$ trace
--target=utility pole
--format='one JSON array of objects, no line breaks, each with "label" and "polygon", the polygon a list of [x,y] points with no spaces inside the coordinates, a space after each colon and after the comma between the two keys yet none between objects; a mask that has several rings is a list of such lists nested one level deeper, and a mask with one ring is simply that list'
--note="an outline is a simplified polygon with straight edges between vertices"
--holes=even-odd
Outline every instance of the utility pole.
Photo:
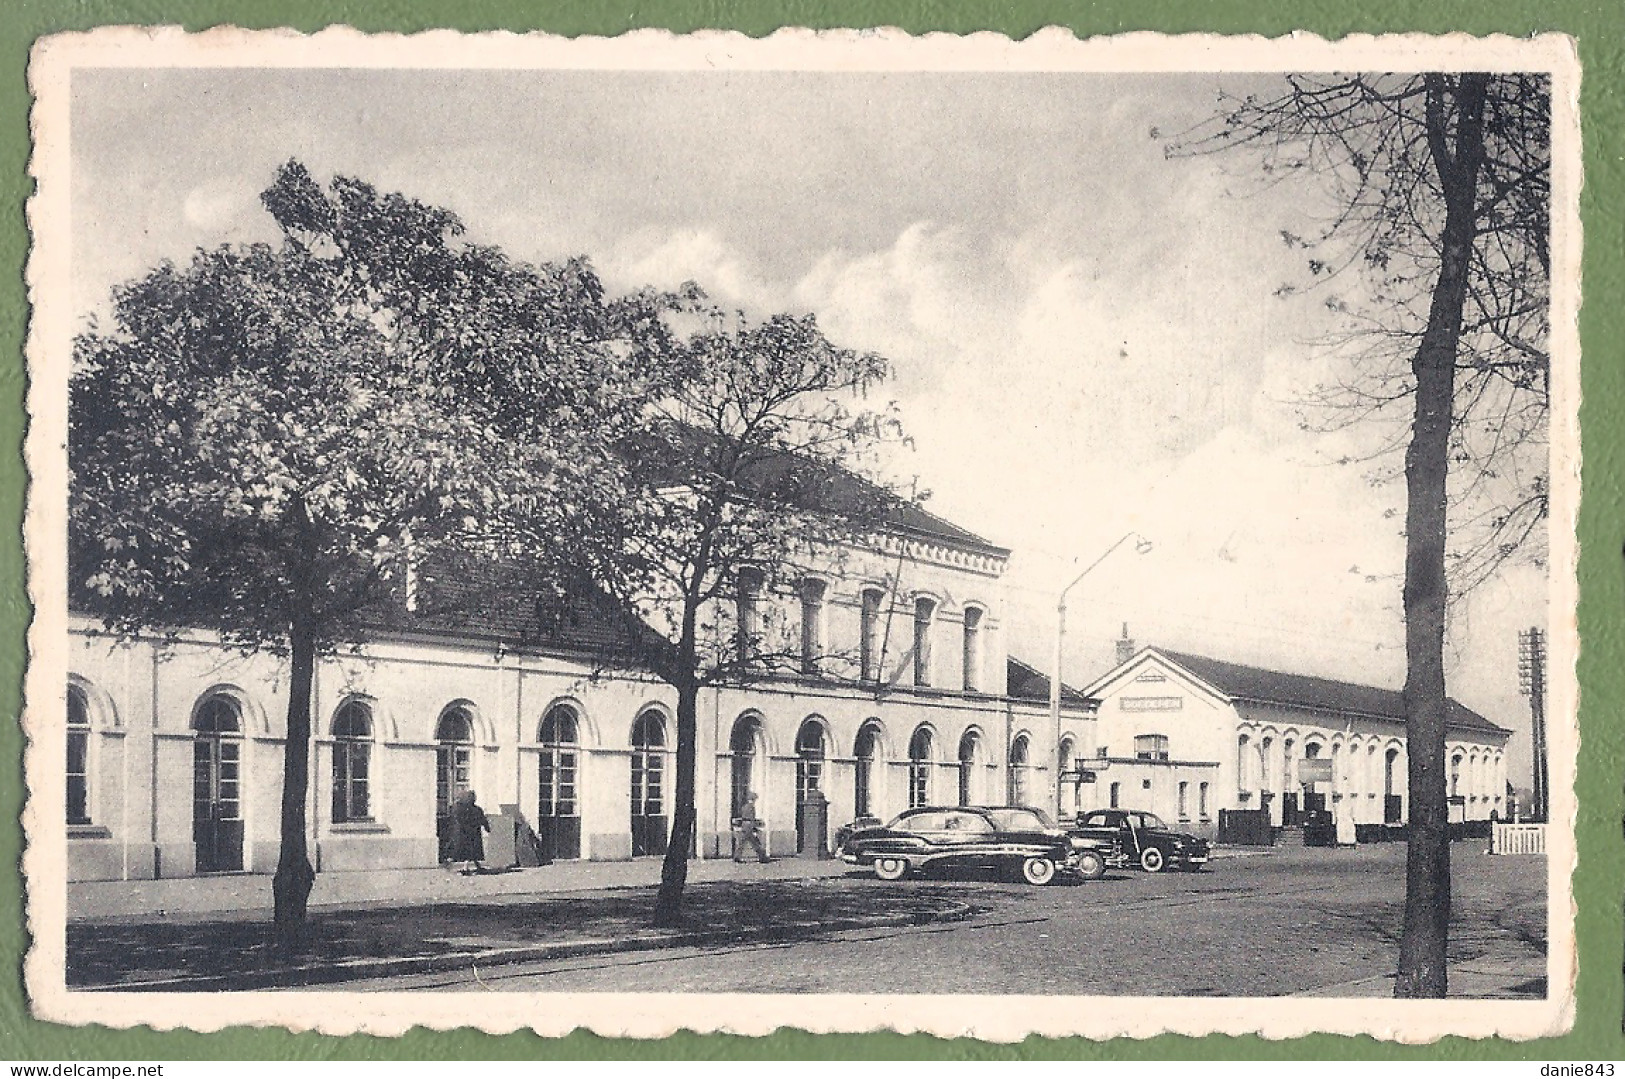
[{"label": "utility pole", "polygon": [[1060,746],[1062,737],[1061,702],[1063,654],[1067,609],[1067,594],[1116,550],[1131,538],[1135,540],[1135,551],[1142,556],[1153,549],[1153,542],[1132,529],[1117,540],[1067,584],[1059,593],[1057,604],[1057,622],[1050,692],[1051,748],[1049,759],[1052,763],[1049,808],[1055,812],[1058,821],[1063,815],[1064,801],[1061,775],[1066,763],[1061,759]]},{"label": "utility pole", "polygon": [[1531,815],[1536,822],[1547,822],[1549,806],[1546,735],[1544,711],[1546,644],[1544,632],[1538,626],[1519,633],[1519,667],[1520,691],[1530,698],[1533,788]]}]

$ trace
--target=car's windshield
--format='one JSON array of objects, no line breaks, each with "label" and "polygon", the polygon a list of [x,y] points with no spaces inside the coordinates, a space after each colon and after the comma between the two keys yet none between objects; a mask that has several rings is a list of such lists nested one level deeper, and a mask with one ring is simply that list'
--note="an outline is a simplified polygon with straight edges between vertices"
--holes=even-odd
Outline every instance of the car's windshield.
[{"label": "car's windshield", "polygon": [[1141,819],[1139,823],[1140,827],[1152,829],[1163,829],[1165,826],[1161,819],[1153,813],[1144,813],[1140,815]]},{"label": "car's windshield", "polygon": [[1008,808],[990,808],[986,812],[1001,831],[1019,831],[1046,830],[1051,827],[1049,820],[1040,810],[1024,807],[1012,807]]}]

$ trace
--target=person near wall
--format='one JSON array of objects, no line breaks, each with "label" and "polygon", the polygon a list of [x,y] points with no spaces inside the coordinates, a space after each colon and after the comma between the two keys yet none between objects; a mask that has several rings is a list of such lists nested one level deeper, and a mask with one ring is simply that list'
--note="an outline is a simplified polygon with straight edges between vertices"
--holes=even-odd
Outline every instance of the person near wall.
[{"label": "person near wall", "polygon": [[451,812],[452,822],[452,838],[449,861],[452,866],[461,866],[460,872],[465,876],[479,871],[484,857],[483,832],[490,831],[490,824],[484,812],[477,804],[474,791],[464,790],[453,805]]},{"label": "person near wall", "polygon": [[747,793],[741,804],[741,815],[733,821],[734,833],[733,859],[736,863],[743,862],[746,849],[750,847],[754,848],[761,863],[768,863],[770,859],[766,851],[762,833],[763,822],[756,815],[757,797],[755,793]]}]

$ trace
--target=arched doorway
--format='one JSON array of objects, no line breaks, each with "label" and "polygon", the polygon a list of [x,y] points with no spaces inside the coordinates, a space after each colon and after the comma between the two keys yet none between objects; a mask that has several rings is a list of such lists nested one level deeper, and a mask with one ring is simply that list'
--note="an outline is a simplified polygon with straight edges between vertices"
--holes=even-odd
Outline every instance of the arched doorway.
[{"label": "arched doorway", "polygon": [[880,728],[873,720],[861,725],[854,744],[855,769],[854,774],[854,815],[859,818],[876,816],[879,809],[879,799],[875,784],[876,771],[875,766],[880,754]]},{"label": "arched doorway", "polygon": [[[1082,810],[1081,791],[1082,793],[1081,772],[1074,768],[1076,761],[1076,744],[1072,736],[1068,735],[1062,738],[1058,748],[1057,762],[1059,775],[1071,775],[1072,812],[1074,816]],[[1064,808],[1064,792],[1058,800],[1060,808]]]},{"label": "arched doorway", "polygon": [[632,732],[631,789],[631,820],[632,852],[634,856],[661,855],[666,851],[669,825],[664,798],[664,784],[666,745],[664,716],[658,709],[646,709],[635,720]]},{"label": "arched doorway", "polygon": [[439,859],[442,863],[448,860],[451,840],[451,807],[465,791],[471,789],[473,734],[473,714],[467,707],[458,705],[447,709],[440,717],[435,732],[437,757],[435,799]]},{"label": "arched doorway", "polygon": [[1295,826],[1299,821],[1300,801],[1300,791],[1295,770],[1294,741],[1291,737],[1285,737],[1282,742],[1281,811],[1281,823],[1283,827]]},{"label": "arched doorway", "polygon": [[[1324,811],[1326,807],[1326,795],[1324,791],[1318,790],[1315,781],[1303,781],[1301,785],[1303,790],[1303,808],[1306,813]],[[1320,760],[1322,746],[1315,742],[1308,742],[1304,748],[1304,760]]]},{"label": "arched doorway", "polygon": [[579,793],[579,756],[580,718],[574,707],[561,702],[553,706],[544,716],[538,732],[540,747],[538,773],[539,794],[537,832],[543,860],[574,859],[581,857],[581,827]]},{"label": "arched doorway", "polygon": [[90,806],[90,771],[89,760],[91,732],[92,728],[88,695],[82,686],[70,683],[67,688],[66,791],[66,824],[71,825],[87,825],[91,823]]},{"label": "arched doorway", "polygon": [[1390,825],[1400,824],[1403,819],[1403,797],[1397,793],[1398,785],[1396,776],[1399,751],[1397,747],[1390,747],[1386,752],[1384,759],[1384,823]]},{"label": "arched doorway", "polygon": [[958,751],[958,806],[968,806],[977,804],[979,793],[978,775],[980,762],[980,737],[975,730],[967,730],[962,737]]},{"label": "arched doorway", "polygon": [[927,727],[921,726],[916,729],[911,737],[908,749],[908,808],[924,807],[930,803],[931,773],[933,749],[932,731]]},{"label": "arched doorway", "polygon": [[242,871],[243,867],[244,827],[241,810],[241,710],[235,701],[221,694],[206,699],[198,708],[193,721],[194,745],[193,827],[196,871],[202,873]]},{"label": "arched doorway", "polygon": [[1030,743],[1027,735],[1022,734],[1017,736],[1011,744],[1009,758],[1009,775],[1010,801],[1012,805],[1024,806],[1029,804],[1030,796]]},{"label": "arched doorway", "polygon": [[756,814],[759,818],[764,815],[763,760],[765,756],[761,723],[755,716],[744,716],[735,723],[730,740],[731,766],[731,816],[736,819],[742,818],[746,796],[755,793],[759,799]]},{"label": "arched doorway", "polygon": [[798,733],[796,743],[796,813],[797,853],[807,850],[807,838],[804,827],[803,812],[810,792],[821,791],[827,754],[826,741],[822,725],[815,720],[809,719],[803,723]]}]

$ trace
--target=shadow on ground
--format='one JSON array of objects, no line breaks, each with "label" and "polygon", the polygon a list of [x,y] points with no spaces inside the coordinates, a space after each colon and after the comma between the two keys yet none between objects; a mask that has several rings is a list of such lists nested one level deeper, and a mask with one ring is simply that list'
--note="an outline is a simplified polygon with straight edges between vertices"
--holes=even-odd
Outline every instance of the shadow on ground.
[{"label": "shadow on ground", "polygon": [[341,910],[313,910],[301,939],[292,949],[280,946],[269,917],[205,915],[68,924],[66,984],[71,988],[116,987],[168,981],[242,978],[245,985],[298,985],[333,981],[344,966],[372,961],[426,961],[510,949],[561,947],[578,954],[675,945],[695,939],[769,934],[779,940],[802,938],[871,921],[898,924],[934,920],[956,911],[963,917],[974,890],[938,886],[927,890],[870,881],[864,888],[839,879],[713,882],[687,887],[682,926],[659,930],[650,925],[656,889],[642,888],[554,896],[514,895],[401,907],[379,904]]}]

